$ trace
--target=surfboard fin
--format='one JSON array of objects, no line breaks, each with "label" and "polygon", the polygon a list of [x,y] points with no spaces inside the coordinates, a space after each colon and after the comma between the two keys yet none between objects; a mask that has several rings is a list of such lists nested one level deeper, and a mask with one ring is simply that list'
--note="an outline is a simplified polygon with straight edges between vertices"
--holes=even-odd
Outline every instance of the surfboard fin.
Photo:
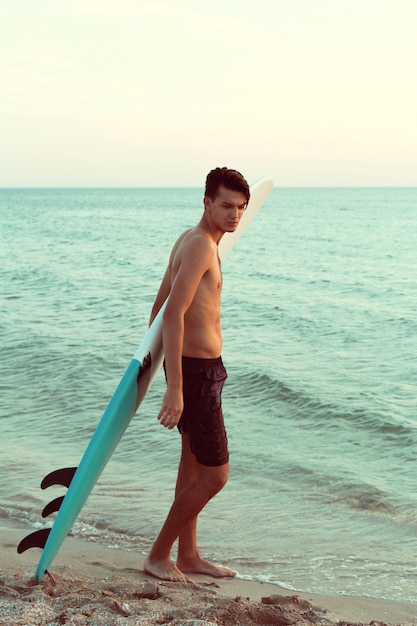
[{"label": "surfboard fin", "polygon": [[[41,481],[41,488],[44,489],[54,485],[61,485],[68,488],[72,480],[77,469],[77,467],[70,467],[66,468],[61,468],[50,473]],[[26,536],[18,545],[17,550],[19,554],[33,547],[44,548],[51,529],[41,529]],[[60,508],[65,496],[56,498],[47,504],[42,511],[42,517],[46,517],[51,514],[60,510]]]},{"label": "surfboard fin", "polygon": [[34,532],[26,536],[19,544],[16,551],[20,554],[29,549],[35,547],[44,548],[46,542],[49,535],[51,529],[42,529]]},{"label": "surfboard fin", "polygon": [[44,518],[55,512],[57,512],[60,508],[65,496],[61,496],[57,498],[56,498],[47,504],[44,508],[41,514]]},{"label": "surfboard fin", "polygon": [[62,468],[54,471],[50,473],[42,480],[41,484],[41,488],[44,489],[54,485],[62,485],[68,488],[78,467],[71,467],[67,468]]}]

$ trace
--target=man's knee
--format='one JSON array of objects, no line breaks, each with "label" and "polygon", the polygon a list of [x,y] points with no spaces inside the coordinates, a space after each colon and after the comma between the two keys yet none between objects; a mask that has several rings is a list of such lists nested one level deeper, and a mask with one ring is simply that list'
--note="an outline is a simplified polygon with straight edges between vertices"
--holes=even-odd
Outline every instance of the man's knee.
[{"label": "man's knee", "polygon": [[204,466],[202,470],[203,478],[203,488],[207,491],[208,497],[212,497],[218,493],[225,485],[227,483],[228,475],[228,464],[225,465],[212,467]]},{"label": "man's knee", "polygon": [[228,471],[223,468],[225,467],[221,466],[222,468],[216,475],[214,480],[213,482],[213,486],[215,489],[216,493],[222,489],[226,484],[228,479]]}]

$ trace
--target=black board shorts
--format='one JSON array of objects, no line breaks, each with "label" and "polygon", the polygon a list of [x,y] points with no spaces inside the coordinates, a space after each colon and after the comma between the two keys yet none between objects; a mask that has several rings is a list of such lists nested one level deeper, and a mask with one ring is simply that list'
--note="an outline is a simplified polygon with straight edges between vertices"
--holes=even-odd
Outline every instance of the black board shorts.
[{"label": "black board shorts", "polygon": [[228,376],[221,357],[213,359],[204,359],[182,356],[184,409],[178,427],[179,431],[188,433],[191,451],[201,465],[210,466],[219,466],[228,463],[229,457],[227,436],[224,423],[221,400],[221,395],[224,383]]}]

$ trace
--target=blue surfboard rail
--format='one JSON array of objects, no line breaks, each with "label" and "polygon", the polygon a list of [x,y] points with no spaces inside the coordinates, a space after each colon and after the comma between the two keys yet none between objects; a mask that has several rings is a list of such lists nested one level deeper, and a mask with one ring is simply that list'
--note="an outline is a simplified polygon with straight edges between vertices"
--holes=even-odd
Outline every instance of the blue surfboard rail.
[{"label": "blue surfboard rail", "polygon": [[[162,365],[163,357],[162,334],[162,323],[166,302],[159,312],[130,362],[106,408],[77,468],[64,468],[51,473],[44,480],[42,485],[44,489],[52,484],[61,484],[68,487],[65,497],[56,499],[43,508],[46,515],[57,511],[57,515],[51,529],[42,529],[28,535],[18,545],[19,554],[32,547],[44,548],[35,573],[35,581],[40,582],[70,530],[99,477],[104,469]],[[273,180],[267,177],[252,186],[250,202],[235,232],[225,234],[219,244],[219,256],[222,263],[268,197],[273,187]]]}]

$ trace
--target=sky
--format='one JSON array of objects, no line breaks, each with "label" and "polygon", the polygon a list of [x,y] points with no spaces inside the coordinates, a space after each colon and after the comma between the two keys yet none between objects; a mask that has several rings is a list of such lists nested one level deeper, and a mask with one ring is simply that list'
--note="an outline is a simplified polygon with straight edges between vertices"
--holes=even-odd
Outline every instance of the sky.
[{"label": "sky", "polygon": [[13,0],[0,7],[0,187],[145,186],[202,186],[208,170],[223,165],[240,170],[250,182],[271,175],[278,186],[417,186],[417,0]]}]

